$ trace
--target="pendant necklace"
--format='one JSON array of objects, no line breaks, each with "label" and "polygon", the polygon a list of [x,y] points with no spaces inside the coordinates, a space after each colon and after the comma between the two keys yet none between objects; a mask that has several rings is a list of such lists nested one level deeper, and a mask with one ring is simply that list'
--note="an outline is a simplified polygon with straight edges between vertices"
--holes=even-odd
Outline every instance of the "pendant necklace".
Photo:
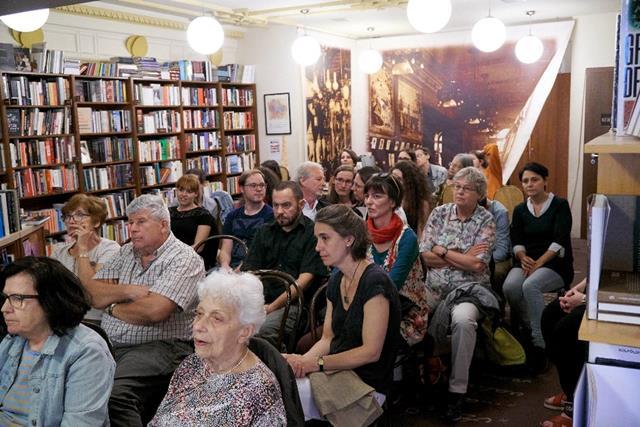
[{"label": "pendant necklace", "polygon": [[[349,305],[350,302],[349,299],[348,293],[350,290],[354,280],[357,275],[358,270],[362,260],[358,262],[358,263],[355,270],[354,271],[353,275],[349,281],[349,283],[348,288],[346,285],[343,296],[343,300],[344,304]],[[344,275],[343,278],[344,280]]]},{"label": "pendant necklace", "polygon": [[225,371],[219,372],[215,372],[214,370],[214,374],[219,375],[225,375],[229,373],[235,369],[242,364],[242,363],[246,358],[248,354],[249,350],[248,346],[244,353],[244,354],[234,366],[229,369]]}]

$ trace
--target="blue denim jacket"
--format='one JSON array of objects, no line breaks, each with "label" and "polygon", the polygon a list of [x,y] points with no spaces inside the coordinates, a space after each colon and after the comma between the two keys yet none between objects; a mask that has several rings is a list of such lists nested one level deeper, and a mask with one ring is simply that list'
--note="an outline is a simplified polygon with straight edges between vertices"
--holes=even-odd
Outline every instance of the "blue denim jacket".
[{"label": "blue denim jacket", "polygon": [[[38,359],[35,363],[29,378],[29,387],[31,391],[31,411],[28,415],[28,426],[109,426],[107,405],[114,379],[115,363],[103,338],[84,325],[79,325],[60,337],[53,335],[48,338]],[[25,342],[23,337],[7,335],[0,344],[0,403],[4,400],[9,388],[16,378]]]}]

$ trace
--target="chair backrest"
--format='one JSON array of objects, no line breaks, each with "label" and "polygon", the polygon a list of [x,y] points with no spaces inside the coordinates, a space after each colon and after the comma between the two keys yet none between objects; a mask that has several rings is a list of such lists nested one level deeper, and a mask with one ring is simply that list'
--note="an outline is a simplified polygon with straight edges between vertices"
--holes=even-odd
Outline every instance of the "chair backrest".
[{"label": "chair backrest", "polygon": [[[194,249],[198,253],[199,249],[213,241],[218,241],[222,239],[229,239],[233,241],[235,246],[236,243],[241,246],[244,252],[244,257],[246,258],[248,251],[248,247],[244,241],[236,236],[223,234],[216,235],[210,236],[208,238],[200,242]],[[217,262],[217,258],[212,260],[208,260],[208,265],[215,265]],[[238,267],[239,269],[242,264],[242,260]],[[215,256],[217,256],[217,251],[215,251]],[[218,247],[221,245],[218,243]]]},{"label": "chair backrest", "polygon": [[107,345],[110,352],[113,357],[115,357],[114,354],[113,347],[107,334],[100,326],[92,322],[83,320],[81,323],[85,326],[91,329],[103,338]]},{"label": "chair backrest", "polygon": [[280,386],[282,396],[285,408],[288,426],[305,426],[304,414],[298,391],[295,375],[287,362],[276,348],[263,338],[257,337],[252,337],[249,342],[249,348],[274,374]]},{"label": "chair backrest", "polygon": [[[283,286],[287,294],[287,298],[284,311],[279,329],[277,348],[285,352],[293,352],[297,340],[297,336],[300,332],[300,325],[304,308],[304,297],[294,278],[287,273],[277,270],[256,270],[250,272],[258,277],[261,281],[268,280],[274,280],[280,282]],[[297,304],[299,308],[296,313],[293,334],[290,336],[285,336],[286,330],[285,328],[289,314],[290,308],[293,303]],[[292,288],[296,290],[295,300],[292,295]]]},{"label": "chair backrest", "polygon": [[281,176],[283,181],[287,181],[290,180],[290,175],[288,169],[284,166],[280,165],[279,168],[280,168]]},{"label": "chair backrest", "polygon": [[443,204],[452,203],[454,199],[453,196],[453,187],[454,186],[445,184],[443,187],[441,195],[441,205]]},{"label": "chair backrest", "polygon": [[508,185],[499,188],[496,192],[494,196],[494,200],[496,200],[503,204],[507,208],[509,215],[509,221],[511,222],[513,211],[516,206],[524,201],[524,196],[522,192],[518,187],[512,185]]},{"label": "chair backrest", "polygon": [[[320,326],[322,319],[319,318],[319,312],[322,306],[326,306],[326,289],[327,291],[328,282],[326,282],[317,289],[313,296],[311,300],[310,307],[310,329],[311,337],[314,343],[318,341],[320,338],[317,333],[317,327]],[[325,304],[322,305],[323,301]]]}]

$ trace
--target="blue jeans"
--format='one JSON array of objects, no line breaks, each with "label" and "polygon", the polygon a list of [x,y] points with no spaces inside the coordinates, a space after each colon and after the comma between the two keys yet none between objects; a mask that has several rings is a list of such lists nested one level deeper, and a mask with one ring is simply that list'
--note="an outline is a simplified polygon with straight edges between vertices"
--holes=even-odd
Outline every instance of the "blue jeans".
[{"label": "blue jeans", "polygon": [[507,276],[503,285],[503,292],[505,297],[511,308],[512,317],[515,316],[519,318],[530,327],[531,331],[533,345],[541,348],[545,348],[545,344],[541,330],[541,321],[542,313],[545,307],[543,293],[558,290],[564,288],[564,282],[561,276],[551,269],[544,267],[538,269],[531,275],[525,278],[523,268],[516,267],[512,269]]}]

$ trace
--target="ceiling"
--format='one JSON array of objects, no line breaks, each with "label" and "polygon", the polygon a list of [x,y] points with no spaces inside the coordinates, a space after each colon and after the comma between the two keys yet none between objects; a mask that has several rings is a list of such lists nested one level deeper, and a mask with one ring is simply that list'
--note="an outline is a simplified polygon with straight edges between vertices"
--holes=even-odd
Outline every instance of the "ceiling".
[{"label": "ceiling", "polygon": [[[351,38],[362,38],[383,36],[415,34],[415,30],[410,26],[406,17],[406,0],[186,0],[104,0],[92,3],[93,5],[140,10],[178,17],[188,20],[205,12],[214,14],[224,24],[231,24],[247,27],[272,23],[305,27],[310,29]],[[487,15],[491,3],[491,14],[501,19],[507,26],[527,22],[526,10],[536,10],[533,21],[549,21],[581,15],[619,11],[621,0],[451,0],[453,5],[452,19],[443,31],[470,29],[476,21]],[[308,8],[308,13],[304,16],[300,11]],[[374,31],[367,31],[368,27],[373,27]]]}]

